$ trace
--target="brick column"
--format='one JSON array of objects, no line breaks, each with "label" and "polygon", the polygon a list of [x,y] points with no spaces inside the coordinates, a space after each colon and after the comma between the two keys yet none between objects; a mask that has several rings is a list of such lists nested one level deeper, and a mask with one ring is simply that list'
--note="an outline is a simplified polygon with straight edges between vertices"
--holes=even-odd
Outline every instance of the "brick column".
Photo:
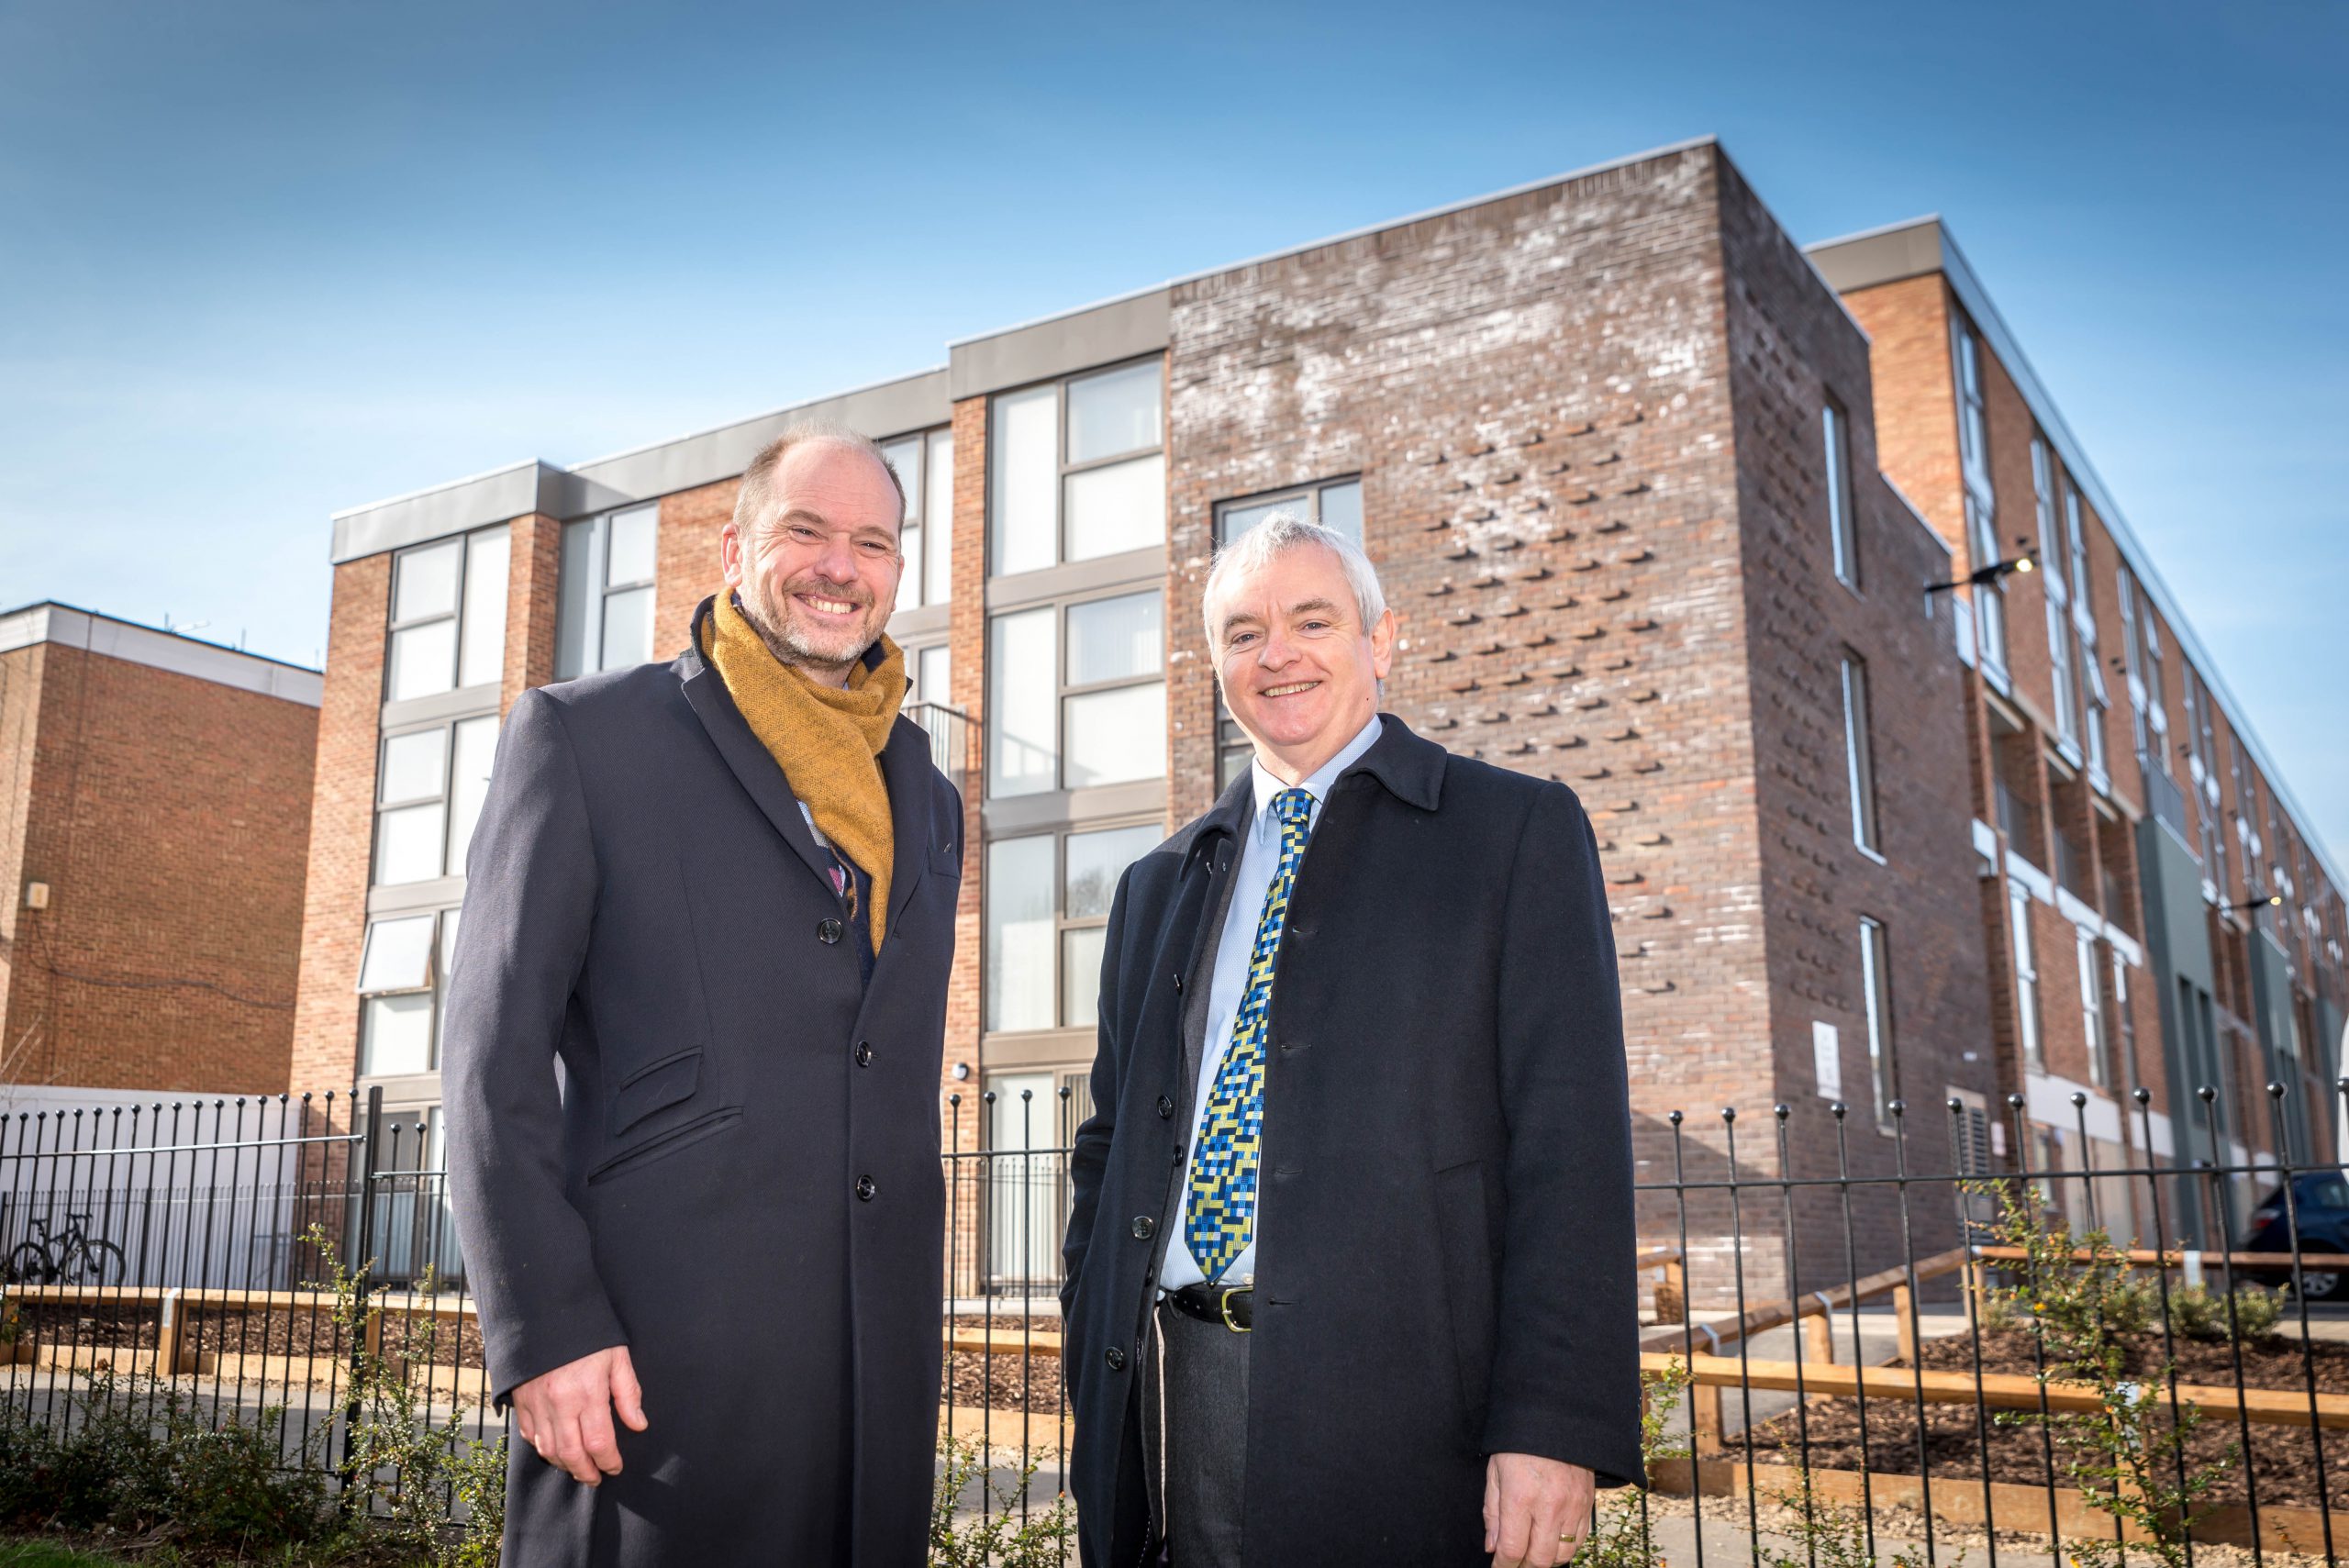
[{"label": "brick column", "polygon": [[530,515],[511,522],[511,559],[500,711],[507,712],[524,691],[554,680],[560,566],[562,523],[551,516]]}]

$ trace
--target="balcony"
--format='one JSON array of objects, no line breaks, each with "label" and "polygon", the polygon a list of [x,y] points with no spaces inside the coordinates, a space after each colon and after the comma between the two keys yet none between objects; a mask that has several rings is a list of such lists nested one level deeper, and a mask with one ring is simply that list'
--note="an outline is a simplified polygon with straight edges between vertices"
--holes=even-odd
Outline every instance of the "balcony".
[{"label": "balcony", "polygon": [[902,713],[930,734],[932,764],[968,799],[971,792],[966,772],[975,759],[975,726],[962,710],[939,704],[924,702],[906,705]]},{"label": "balcony", "polygon": [[2149,806],[2155,818],[2172,829],[2181,840],[2189,842],[2183,791],[2176,782],[2151,758],[2141,755],[2141,768]]}]

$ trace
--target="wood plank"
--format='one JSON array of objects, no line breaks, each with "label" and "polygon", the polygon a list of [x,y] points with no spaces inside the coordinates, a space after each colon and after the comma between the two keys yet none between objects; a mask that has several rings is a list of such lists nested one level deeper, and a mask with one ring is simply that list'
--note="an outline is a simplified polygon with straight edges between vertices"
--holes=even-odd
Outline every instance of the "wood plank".
[{"label": "wood plank", "polygon": [[[2259,1251],[2221,1252],[2204,1251],[2196,1255],[2204,1266],[2266,1267],[2289,1268],[2294,1257],[2290,1252]],[[2132,1264],[2182,1267],[2188,1253],[2177,1250],[2163,1251],[2133,1249],[2114,1252]],[[2349,1254],[2302,1252],[2300,1262],[2304,1267],[2332,1271],[2349,1269]],[[2020,1262],[2030,1256],[2025,1249],[2009,1246],[1981,1246],[1974,1249],[1976,1257],[1992,1262]],[[2095,1254],[2083,1248],[2071,1253],[2071,1261],[2081,1263],[2093,1261]]]},{"label": "wood plank", "polygon": [[[2089,1413],[2103,1409],[2102,1401],[2091,1385],[2054,1382],[2043,1385],[2026,1373],[1983,1373],[1978,1382],[1971,1373],[1880,1366],[1862,1368],[1698,1354],[1694,1357],[1647,1351],[1642,1357],[1644,1370],[1660,1373],[1684,1361],[1696,1384],[1849,1397],[1889,1398],[1939,1404],[1972,1405],[1977,1401],[1993,1408],[2037,1410],[2044,1395],[2046,1409],[2060,1413]],[[2180,1384],[2176,1391],[2179,1403],[2197,1407],[2208,1414],[2232,1417],[2239,1408],[2253,1424],[2307,1427],[2310,1423],[2310,1395],[2300,1390],[2250,1389],[2238,1399],[2233,1388]],[[2317,1425],[2326,1429],[2349,1429],[2349,1395],[2320,1394],[2315,1396]]]},{"label": "wood plank", "polygon": [[991,1333],[984,1329],[948,1328],[945,1338],[946,1348],[952,1352],[984,1353],[991,1347],[996,1355],[1018,1359],[1025,1349],[1038,1356],[1057,1359],[1063,1352],[1063,1336],[1058,1332],[1039,1330],[1025,1334],[998,1329]]},{"label": "wood plank", "polygon": [[[1803,1296],[1798,1302],[1776,1301],[1750,1309],[1742,1319],[1720,1322],[1685,1329],[1679,1324],[1649,1329],[1641,1338],[1643,1351],[1686,1342],[1689,1333],[1702,1339],[1706,1328],[1724,1344],[1750,1338],[1802,1318],[1850,1307],[1855,1300],[1865,1301],[1906,1285],[1912,1275],[1907,1266],[1898,1266],[1865,1276],[1855,1282]],[[1913,1277],[1920,1282],[1963,1271],[1968,1262],[1967,1250],[1960,1247],[1917,1261]]]}]

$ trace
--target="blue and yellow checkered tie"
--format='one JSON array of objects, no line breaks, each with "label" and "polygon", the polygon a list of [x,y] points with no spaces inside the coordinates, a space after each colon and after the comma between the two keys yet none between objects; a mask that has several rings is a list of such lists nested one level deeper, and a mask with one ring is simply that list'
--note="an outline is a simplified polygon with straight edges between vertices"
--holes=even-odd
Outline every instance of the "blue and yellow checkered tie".
[{"label": "blue and yellow checkered tie", "polygon": [[1303,788],[1290,788],[1275,795],[1271,805],[1281,824],[1280,854],[1267,890],[1250,959],[1245,989],[1235,1019],[1232,1041],[1219,1066],[1200,1122],[1190,1166],[1186,1242],[1208,1283],[1214,1283],[1252,1241],[1258,1193],[1268,1018],[1275,960],[1295,875],[1306,847],[1312,798]]}]

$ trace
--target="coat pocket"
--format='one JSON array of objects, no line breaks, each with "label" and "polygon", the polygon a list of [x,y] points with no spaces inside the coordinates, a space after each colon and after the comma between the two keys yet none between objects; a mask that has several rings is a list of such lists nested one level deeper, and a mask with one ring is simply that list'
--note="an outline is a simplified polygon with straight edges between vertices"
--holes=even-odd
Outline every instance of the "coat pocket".
[{"label": "coat pocket", "polygon": [[1490,1396],[1495,1334],[1495,1273],[1482,1162],[1473,1162],[1435,1173],[1434,1181],[1458,1381],[1471,1439],[1480,1437]]},{"label": "coat pocket", "polygon": [[681,1151],[739,1123],[744,1112],[739,1107],[715,1111],[655,1136],[650,1140],[607,1158],[589,1171],[584,1181],[592,1186]]},{"label": "coat pocket", "polygon": [[698,1085],[703,1052],[698,1047],[674,1051],[639,1067],[621,1079],[613,1095],[607,1131],[610,1136],[617,1137],[649,1116],[692,1096]]}]

